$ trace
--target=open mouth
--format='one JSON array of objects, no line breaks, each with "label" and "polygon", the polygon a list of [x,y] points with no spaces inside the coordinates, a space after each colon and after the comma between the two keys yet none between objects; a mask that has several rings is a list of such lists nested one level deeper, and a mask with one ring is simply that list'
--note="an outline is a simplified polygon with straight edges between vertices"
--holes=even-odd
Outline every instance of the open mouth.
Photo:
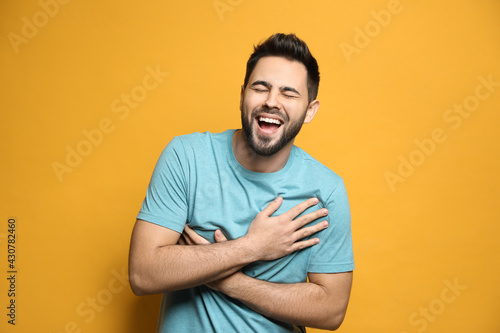
[{"label": "open mouth", "polygon": [[259,126],[263,131],[268,133],[272,133],[276,131],[281,127],[282,123],[282,121],[278,119],[261,116],[260,115],[257,119],[257,121]]}]

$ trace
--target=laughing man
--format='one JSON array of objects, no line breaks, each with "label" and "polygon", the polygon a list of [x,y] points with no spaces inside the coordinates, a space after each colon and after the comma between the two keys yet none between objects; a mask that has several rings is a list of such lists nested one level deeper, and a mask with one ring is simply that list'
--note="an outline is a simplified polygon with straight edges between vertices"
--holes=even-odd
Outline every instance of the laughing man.
[{"label": "laughing man", "polygon": [[163,151],[155,168],[132,234],[129,263],[131,287],[136,295],[164,293],[157,332],[305,332],[305,327],[336,330],[343,321],[349,300],[354,266],[352,247],[349,205],[343,179],[292,143],[303,124],[311,122],[319,109],[319,102],[316,98],[319,84],[318,64],[305,43],[294,35],[275,34],[256,47],[248,60],[240,103],[242,129],[215,133],[195,133],[174,138]]}]

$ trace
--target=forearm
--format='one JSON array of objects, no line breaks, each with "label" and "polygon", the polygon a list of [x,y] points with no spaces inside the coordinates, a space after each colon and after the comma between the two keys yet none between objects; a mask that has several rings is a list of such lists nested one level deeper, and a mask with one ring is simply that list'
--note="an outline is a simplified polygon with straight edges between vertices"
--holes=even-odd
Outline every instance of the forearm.
[{"label": "forearm", "polygon": [[304,239],[309,236],[328,227],[326,222],[318,223],[314,226],[304,227],[308,223],[328,213],[323,209],[295,218],[306,209],[318,202],[316,198],[305,201],[283,214],[276,217],[271,217],[283,201],[280,196],[258,214],[251,224],[246,235],[228,242],[220,230],[216,231],[214,237],[217,243],[211,244],[186,225],[180,239],[180,234],[172,230],[141,220],[137,221],[132,234],[130,253],[129,271],[131,288],[138,295],[157,293],[187,288],[208,283],[225,277],[233,273],[250,263],[261,260],[273,260],[318,243],[318,238]]},{"label": "forearm", "polygon": [[337,329],[343,321],[347,304],[342,298],[337,299],[328,289],[314,283],[303,283],[281,284],[273,283],[252,278],[242,273],[237,273],[226,279],[221,290],[229,296],[237,299],[253,310],[268,317],[285,322],[292,323],[297,325],[332,330]]},{"label": "forearm", "polygon": [[245,265],[255,260],[252,253],[245,244],[243,238],[231,241],[204,245],[169,245],[158,247],[142,258],[131,258],[130,267],[132,284],[135,293],[139,295],[151,294],[183,289],[205,284],[232,274]]}]

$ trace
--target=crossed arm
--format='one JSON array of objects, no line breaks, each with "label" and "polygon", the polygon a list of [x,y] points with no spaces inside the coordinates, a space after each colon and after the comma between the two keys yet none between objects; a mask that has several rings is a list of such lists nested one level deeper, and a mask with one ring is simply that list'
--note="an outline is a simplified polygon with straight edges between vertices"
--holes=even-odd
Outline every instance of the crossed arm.
[{"label": "crossed arm", "polygon": [[236,298],[255,311],[269,317],[285,322],[293,323],[297,325],[332,330],[339,328],[344,318],[348,303],[352,280],[352,272],[329,274],[309,274],[309,283],[277,284],[252,278],[239,271],[218,286],[219,290],[231,297]]},{"label": "crossed arm", "polygon": [[[301,240],[329,226],[324,221],[309,227],[303,226],[329,213],[324,208],[297,218],[306,209],[316,204],[318,199],[310,199],[298,205],[280,216],[271,217],[281,204],[282,199],[278,198],[258,214],[250,226],[247,235],[228,242],[220,231],[215,232],[215,243],[211,244],[187,228],[182,238],[179,233],[141,220],[137,220],[132,236],[129,263],[131,288],[138,295],[152,294],[187,288],[205,284],[243,302],[255,311],[275,319],[300,325],[328,329],[335,329],[339,327],[345,314],[349,297],[352,278],[352,273],[324,274],[309,274],[309,283],[277,284],[248,277],[239,270],[253,261],[276,259],[303,248],[317,244],[318,239]],[[186,245],[178,245],[179,241]]]}]

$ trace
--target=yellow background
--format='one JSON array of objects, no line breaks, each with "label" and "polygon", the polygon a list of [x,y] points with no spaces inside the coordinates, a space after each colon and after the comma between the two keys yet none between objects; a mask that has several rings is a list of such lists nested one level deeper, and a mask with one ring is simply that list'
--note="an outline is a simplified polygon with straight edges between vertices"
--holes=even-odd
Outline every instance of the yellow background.
[{"label": "yellow background", "polygon": [[[440,1],[421,0],[345,1],[271,1],[257,0],[127,1],[1,1],[0,51],[1,59],[0,121],[1,177],[0,212],[1,270],[0,288],[1,332],[154,332],[159,306],[159,296],[135,297],[124,280],[131,230],[159,153],[173,136],[198,131],[219,131],[240,126],[238,103],[246,62],[253,45],[275,32],[294,32],[306,41],[318,60],[322,77],[319,95],[321,107],[316,119],[301,132],[296,143],[345,178],[351,203],[356,270],[349,311],[340,332],[469,332],[500,333],[498,314],[500,306],[499,176],[500,78],[500,2],[496,0]],[[17,325],[7,325],[7,218],[17,218]],[[68,150],[78,148],[87,155],[69,167],[66,161]],[[136,96],[125,115],[123,96]],[[460,115],[452,109],[465,105],[474,110]],[[89,144],[84,132],[95,133],[93,146]],[[54,171],[54,165],[67,165],[63,173]],[[148,70],[162,72],[155,82]]]}]

